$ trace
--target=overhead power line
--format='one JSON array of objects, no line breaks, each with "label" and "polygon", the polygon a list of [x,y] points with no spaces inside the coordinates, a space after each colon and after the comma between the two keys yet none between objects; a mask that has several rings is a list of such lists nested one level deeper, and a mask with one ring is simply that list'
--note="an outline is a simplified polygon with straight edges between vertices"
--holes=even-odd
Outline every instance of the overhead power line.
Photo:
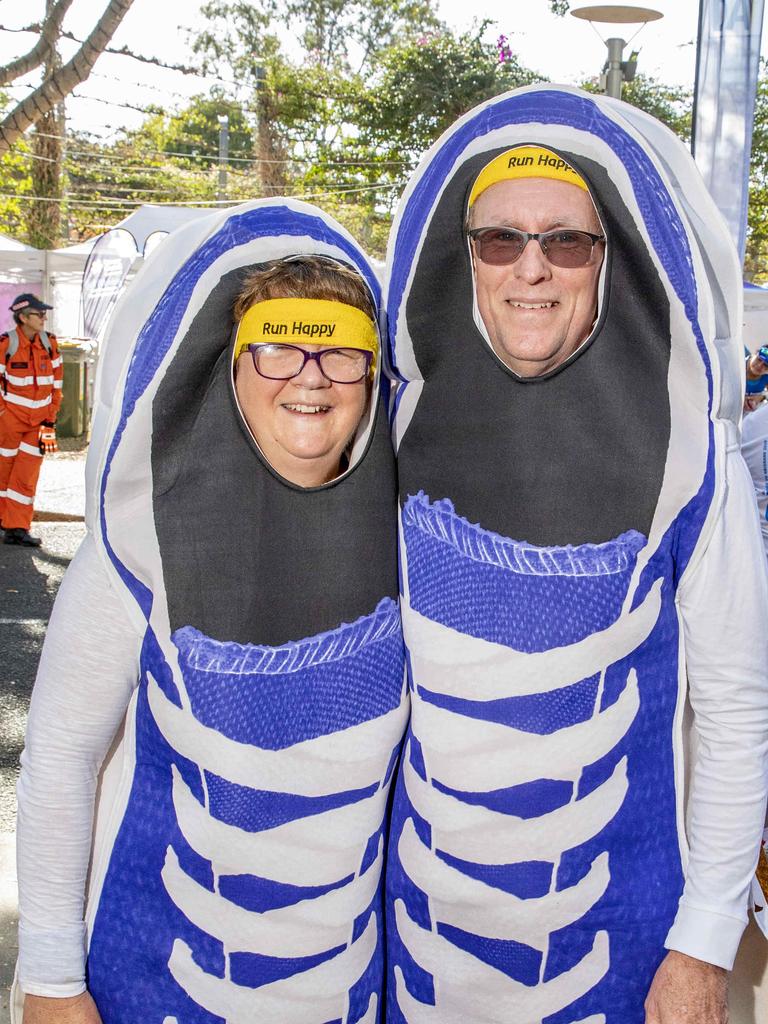
[{"label": "overhead power line", "polygon": [[[104,52],[120,56],[126,56],[139,62],[148,64],[194,77],[205,78],[219,81],[225,84],[237,85],[237,83],[222,79],[214,75],[204,74],[197,68],[182,64],[166,62],[156,57],[150,57],[136,53],[125,46],[117,48],[107,46]],[[21,28],[14,28],[0,24],[0,31],[11,33],[26,33],[39,34],[42,28],[38,22]],[[61,37],[82,45],[83,41],[70,32],[64,31],[60,33]]]},{"label": "overhead power line", "polygon": [[[323,161],[325,167],[397,167],[410,166],[406,161],[398,160],[351,160]],[[69,142],[68,155],[79,155],[108,160],[124,160],[122,155],[78,149],[72,146],[72,137],[50,133],[36,132],[40,137],[51,138]],[[148,156],[175,157],[191,160],[218,160],[218,153],[213,151],[190,153],[175,151],[144,149],[144,154]],[[280,164],[287,165],[297,163],[317,163],[315,158],[297,156],[283,159],[237,158],[229,156],[229,161],[247,164]],[[106,129],[114,126],[105,125]]]},{"label": "overhead power line", "polygon": [[[306,199],[372,191],[379,189],[391,189],[400,187],[399,183],[383,182],[372,185],[338,189],[326,189],[317,192],[288,194],[281,198]],[[235,205],[257,198],[252,196],[219,200],[209,200],[205,199],[160,201],[151,205],[219,207]],[[0,198],[48,202],[66,202],[80,206],[106,208],[97,200],[84,200],[14,193],[0,192]],[[120,205],[111,209],[122,207],[136,207],[145,205],[142,201],[125,200],[113,197],[105,197],[104,203],[115,203]]]}]

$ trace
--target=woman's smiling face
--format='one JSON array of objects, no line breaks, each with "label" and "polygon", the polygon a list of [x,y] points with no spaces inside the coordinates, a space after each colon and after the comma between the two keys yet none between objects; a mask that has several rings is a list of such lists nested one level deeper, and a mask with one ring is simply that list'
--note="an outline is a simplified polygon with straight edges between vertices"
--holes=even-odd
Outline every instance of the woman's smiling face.
[{"label": "woman's smiling face", "polygon": [[[340,475],[342,455],[354,435],[366,409],[370,387],[368,379],[353,383],[334,383],[324,376],[316,360],[308,360],[299,374],[287,380],[274,380],[263,377],[256,370],[249,351],[237,358],[235,366],[235,390],[244,416],[262,453],[276,472],[292,482],[305,487],[319,486]],[[307,350],[318,351],[330,346],[304,345]]]}]

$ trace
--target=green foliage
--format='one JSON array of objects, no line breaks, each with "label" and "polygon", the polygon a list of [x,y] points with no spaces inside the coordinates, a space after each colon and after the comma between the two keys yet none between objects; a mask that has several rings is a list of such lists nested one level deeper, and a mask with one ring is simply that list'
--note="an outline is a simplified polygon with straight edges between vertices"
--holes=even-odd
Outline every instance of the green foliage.
[{"label": "green foliage", "polygon": [[251,159],[254,135],[246,114],[238,104],[215,94],[195,97],[183,111],[170,115],[158,110],[150,114],[139,130],[124,133],[111,145],[96,144],[85,137],[73,137],[68,147],[66,168],[69,180],[68,195],[91,205],[70,204],[70,225],[75,237],[84,238],[104,230],[127,215],[136,203],[212,203],[218,199],[218,114],[227,114],[230,119],[230,154],[233,159],[228,165],[227,197],[246,199],[259,194],[259,184]]},{"label": "green foliage", "polygon": [[[9,197],[9,195],[32,195],[32,184],[30,147],[27,139],[21,138],[11,150],[0,157],[0,220],[3,232],[22,241],[27,241],[25,216],[26,202],[22,199]],[[4,109],[11,104],[6,93],[0,92],[0,108]]]},{"label": "green foliage", "polygon": [[390,48],[382,54],[380,66],[361,103],[358,122],[361,136],[371,148],[410,169],[434,140],[460,116],[477,104],[506,90],[540,80],[540,76],[523,66],[509,50],[500,61],[497,48],[481,39],[487,26],[484,22],[471,32],[458,35],[447,32],[434,33]]},{"label": "green foliage", "polygon": [[210,23],[210,29],[196,38],[192,46],[208,69],[223,60],[238,74],[237,81],[244,82],[244,73],[254,85],[260,76],[259,69],[276,57],[280,50],[279,37],[287,26],[306,55],[304,62],[348,72],[355,62],[359,71],[364,73],[376,55],[400,38],[436,28],[439,23],[434,10],[434,0],[256,0],[208,0],[201,10]]},{"label": "green foliage", "polygon": [[751,156],[748,224],[744,270],[746,279],[762,285],[768,284],[768,63],[763,59],[759,78],[753,126],[753,136]]},{"label": "green foliage", "polygon": [[139,146],[144,139],[151,149],[176,155],[187,154],[190,158],[185,164],[190,168],[201,167],[208,168],[217,161],[220,128],[218,116],[229,116],[229,155],[251,155],[254,141],[253,130],[241,105],[224,95],[221,89],[212,89],[210,94],[195,96],[183,111],[170,115],[159,111],[148,118],[137,132],[131,133],[133,141]]},{"label": "green foliage", "polygon": [[[301,195],[332,213],[375,255],[384,255],[392,211],[408,177],[424,151],[459,117],[479,103],[512,88],[535,82],[541,77],[523,65],[503,35],[496,45],[485,40],[487,21],[459,34],[439,24],[435,0],[207,0],[203,7],[209,25],[192,43],[202,69],[224,80],[219,88],[196,97],[179,111],[152,110],[138,131],[125,131],[107,145],[70,133],[65,159],[70,237],[83,238],[106,229],[142,202],[214,202],[218,195],[219,114],[230,117],[227,198],[236,201],[273,194]],[[768,70],[762,65],[755,116],[746,270],[757,281],[768,281]],[[624,99],[661,120],[687,143],[691,134],[690,93],[641,74],[624,86]],[[5,230],[26,241],[26,201],[4,198],[1,193],[32,194],[30,143],[23,139],[0,163],[0,212]],[[569,10],[567,0],[548,0],[551,12],[562,16]],[[582,84],[587,91],[598,92],[596,79]]]},{"label": "green foliage", "polygon": [[[210,30],[194,44],[205,69],[216,68],[250,89],[249,109],[256,112],[258,124],[256,153],[265,194],[282,188],[335,208],[341,219],[345,207],[351,224],[369,220],[371,242],[383,253],[386,216],[419,156],[455,118],[483,100],[518,85],[535,81],[537,76],[523,66],[508,48],[483,42],[486,22],[461,35],[439,27],[430,0],[310,0],[289,0],[277,8],[272,0],[256,4],[210,0],[204,11],[212,21]],[[278,39],[277,10],[293,29],[305,55],[293,60],[283,53]],[[273,179],[267,188],[267,171]]]},{"label": "green foliage", "polygon": [[[654,77],[638,74],[633,81],[624,83],[622,91],[622,99],[651,115],[664,123],[686,143],[690,142],[692,127],[692,118],[691,109],[692,95],[690,91],[682,87],[666,85]],[[595,94],[601,92],[597,78],[582,83],[581,88]]]}]

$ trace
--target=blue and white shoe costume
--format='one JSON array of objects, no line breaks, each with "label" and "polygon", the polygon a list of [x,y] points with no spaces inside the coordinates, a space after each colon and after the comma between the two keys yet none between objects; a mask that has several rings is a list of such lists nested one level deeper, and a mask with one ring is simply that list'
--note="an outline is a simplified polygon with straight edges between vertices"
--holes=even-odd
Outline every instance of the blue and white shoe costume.
[{"label": "blue and white shoe costume", "polygon": [[[723,226],[682,144],[661,125],[628,106],[561,87],[535,87],[500,96],[462,117],[428,152],[407,188],[390,237],[386,297],[392,365],[398,380],[391,409],[401,490],[401,587],[413,715],[396,787],[388,867],[388,1023],[400,1024],[643,1024],[643,1003],[681,899],[685,860],[681,734],[686,685],[676,593],[680,580],[705,548],[722,494],[724,450],[736,442],[741,397],[738,392],[739,270]],[[608,238],[596,324],[588,340],[563,366],[536,380],[519,380],[494,355],[477,312],[466,227],[468,193],[483,166],[515,145],[544,146],[565,158],[588,183]]]},{"label": "blue and white shoe costume", "polygon": [[363,252],[337,223],[307,204],[275,198],[200,219],[166,240],[120,303],[100,371],[99,398],[90,463],[91,524],[128,609],[144,630],[140,680],[118,745],[102,778],[88,898],[87,984],[106,1024],[292,1024],[374,1024],[382,1014],[383,949],[382,875],[388,790],[407,715],[397,581],[394,463],[378,384],[343,477],[322,487],[304,491],[281,478],[264,461],[238,410],[232,384],[232,304],[247,268],[293,254],[326,254],[360,271],[378,304],[379,287]]}]

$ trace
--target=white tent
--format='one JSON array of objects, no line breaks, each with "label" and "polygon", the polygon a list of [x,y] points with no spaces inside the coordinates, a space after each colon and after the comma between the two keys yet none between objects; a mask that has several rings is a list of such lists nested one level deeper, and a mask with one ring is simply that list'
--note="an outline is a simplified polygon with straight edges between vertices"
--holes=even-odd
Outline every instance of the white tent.
[{"label": "white tent", "polygon": [[[0,330],[6,329],[5,312],[16,295],[24,291],[34,291],[55,307],[50,319],[52,330],[63,336],[79,337],[82,333],[81,292],[84,271],[92,249],[102,235],[74,245],[55,250],[38,250],[0,233]],[[136,209],[114,227],[130,232],[134,240],[136,252],[135,270],[146,252],[163,237],[182,224],[210,212],[210,208],[145,205]]]},{"label": "white tent", "polygon": [[768,288],[764,288],[745,282],[744,291],[744,343],[749,350],[753,352],[762,345],[768,344]]}]

